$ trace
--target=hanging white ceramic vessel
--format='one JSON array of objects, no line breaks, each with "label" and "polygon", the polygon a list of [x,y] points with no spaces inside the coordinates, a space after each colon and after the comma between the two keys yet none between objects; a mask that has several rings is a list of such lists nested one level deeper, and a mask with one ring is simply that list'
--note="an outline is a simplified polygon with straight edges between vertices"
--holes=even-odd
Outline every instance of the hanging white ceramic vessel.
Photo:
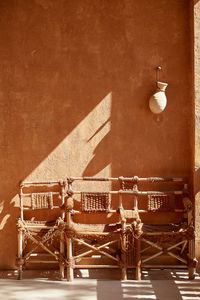
[{"label": "hanging white ceramic vessel", "polygon": [[157,87],[156,91],[151,97],[149,101],[149,105],[150,109],[154,114],[158,114],[162,112],[165,108],[167,104],[167,100],[165,92],[166,88],[168,85],[169,84],[157,81]]}]

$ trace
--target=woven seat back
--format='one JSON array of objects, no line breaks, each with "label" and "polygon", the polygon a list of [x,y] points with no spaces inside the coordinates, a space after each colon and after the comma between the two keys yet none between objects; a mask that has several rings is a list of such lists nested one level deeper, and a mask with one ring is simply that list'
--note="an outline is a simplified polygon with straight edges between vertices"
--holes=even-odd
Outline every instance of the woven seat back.
[{"label": "woven seat back", "polygon": [[50,191],[49,193],[32,193],[31,196],[31,208],[34,209],[52,209],[53,207],[53,195]]},{"label": "woven seat back", "polygon": [[162,195],[158,195],[154,194],[156,195],[148,195],[148,211],[174,211],[174,199],[173,195],[166,195],[168,194]]},{"label": "woven seat back", "polygon": [[81,197],[81,207],[83,212],[99,212],[108,211],[110,208],[110,200],[109,193],[100,193],[102,192],[96,193],[86,193],[82,192]]}]

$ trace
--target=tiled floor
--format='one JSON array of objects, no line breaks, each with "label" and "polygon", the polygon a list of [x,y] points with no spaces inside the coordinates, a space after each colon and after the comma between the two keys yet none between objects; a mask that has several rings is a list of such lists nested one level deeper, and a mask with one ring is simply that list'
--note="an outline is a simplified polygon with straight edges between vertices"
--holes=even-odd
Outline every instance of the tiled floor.
[{"label": "tiled floor", "polygon": [[17,276],[17,273],[12,271],[8,272],[0,272],[0,299],[3,300],[36,300],[45,300],[47,299],[62,300],[66,299],[71,300],[95,299],[102,300],[134,299],[145,300],[149,299],[168,300],[200,300],[200,278],[198,274],[195,280],[188,280],[186,271],[143,271],[143,280],[139,281],[130,280],[126,281],[114,280],[90,279],[76,279],[71,283],[65,281],[59,281],[56,272],[52,273],[48,271],[39,273],[27,271],[24,274],[24,279],[20,281],[16,280]]}]

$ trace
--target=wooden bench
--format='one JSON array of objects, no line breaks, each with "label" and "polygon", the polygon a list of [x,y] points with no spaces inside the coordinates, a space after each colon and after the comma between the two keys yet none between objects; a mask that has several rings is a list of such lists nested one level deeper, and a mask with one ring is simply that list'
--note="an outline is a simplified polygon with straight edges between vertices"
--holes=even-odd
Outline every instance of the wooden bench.
[{"label": "wooden bench", "polygon": [[142,269],[157,268],[163,269],[168,268],[175,268],[188,269],[189,277],[194,279],[195,267],[193,214],[192,205],[189,196],[187,181],[182,178],[139,178],[136,176],[128,178],[123,177],[115,178],[72,177],[62,181],[38,182],[24,182],[20,184],[20,198],[21,216],[18,222],[18,256],[17,260],[20,280],[22,276],[22,269],[28,264],[48,264],[48,268],[52,264],[58,264],[60,271],[60,278],[64,279],[64,271],[66,267],[68,281],[74,280],[74,269],[121,269],[121,279],[126,281],[128,272],[134,271],[136,280],[141,279]]}]

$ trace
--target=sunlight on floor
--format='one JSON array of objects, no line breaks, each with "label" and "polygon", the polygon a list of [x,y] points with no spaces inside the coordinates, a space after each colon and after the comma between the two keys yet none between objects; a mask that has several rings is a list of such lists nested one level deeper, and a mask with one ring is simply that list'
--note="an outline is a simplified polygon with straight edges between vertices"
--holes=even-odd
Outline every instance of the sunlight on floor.
[{"label": "sunlight on floor", "polygon": [[28,271],[24,272],[24,280],[20,281],[16,280],[17,276],[17,272],[11,271],[0,272],[0,285],[0,299],[7,300],[23,300],[29,297],[33,300],[42,300],[59,298],[59,300],[69,299],[70,300],[84,300],[88,299],[107,300],[133,299],[144,300],[150,299],[161,300],[200,300],[200,277],[197,275],[195,280],[188,280],[186,272],[159,270],[154,270],[152,271],[144,271],[145,276],[149,278],[140,281],[130,280],[125,281],[115,280],[89,279],[76,279],[72,282],[62,281],[58,281],[58,272],[45,271],[37,273],[33,271]]}]

